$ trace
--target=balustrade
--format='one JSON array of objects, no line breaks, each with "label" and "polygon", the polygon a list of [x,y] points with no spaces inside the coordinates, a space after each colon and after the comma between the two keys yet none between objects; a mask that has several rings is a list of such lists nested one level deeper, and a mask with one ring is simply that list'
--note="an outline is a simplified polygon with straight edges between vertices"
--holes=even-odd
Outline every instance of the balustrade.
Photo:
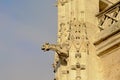
[{"label": "balustrade", "polygon": [[102,11],[95,16],[97,17],[99,22],[98,27],[101,29],[99,30],[104,30],[106,28],[111,26],[115,23],[118,22],[119,18],[120,19],[120,1],[114,4],[108,8]]}]

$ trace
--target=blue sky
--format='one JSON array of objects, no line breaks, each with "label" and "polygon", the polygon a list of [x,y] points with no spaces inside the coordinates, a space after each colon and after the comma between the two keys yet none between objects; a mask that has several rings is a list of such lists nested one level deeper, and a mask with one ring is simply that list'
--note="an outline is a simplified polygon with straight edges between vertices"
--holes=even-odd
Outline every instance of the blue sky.
[{"label": "blue sky", "polygon": [[52,80],[54,77],[52,65],[54,56],[54,52],[50,51],[51,52],[44,52],[40,50],[41,45],[45,42],[55,43],[57,38],[57,9],[54,5],[56,1],[57,0],[0,0],[0,80]]}]

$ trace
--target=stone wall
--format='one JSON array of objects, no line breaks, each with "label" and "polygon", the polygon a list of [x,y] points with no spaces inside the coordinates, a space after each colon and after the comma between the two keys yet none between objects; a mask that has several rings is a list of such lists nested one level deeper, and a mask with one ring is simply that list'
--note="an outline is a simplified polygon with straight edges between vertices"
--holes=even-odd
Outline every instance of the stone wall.
[{"label": "stone wall", "polygon": [[107,28],[99,33],[100,34],[97,34],[95,43],[94,44],[96,47],[97,55],[100,57],[102,65],[103,65],[102,71],[101,73],[103,74],[103,78],[105,78],[102,80],[120,80],[120,21],[118,22],[112,26],[108,28]]},{"label": "stone wall", "polygon": [[120,48],[116,48],[113,52],[112,50],[110,54],[103,57],[101,57],[101,59],[103,63],[104,67],[103,65],[104,68],[103,71],[103,75],[105,76],[103,76],[105,80],[120,80]]}]

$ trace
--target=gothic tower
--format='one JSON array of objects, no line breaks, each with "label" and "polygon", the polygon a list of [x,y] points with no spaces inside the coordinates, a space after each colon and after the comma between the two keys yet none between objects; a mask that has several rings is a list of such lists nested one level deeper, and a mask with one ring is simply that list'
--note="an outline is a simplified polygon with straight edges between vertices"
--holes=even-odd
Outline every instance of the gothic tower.
[{"label": "gothic tower", "polygon": [[102,75],[98,73],[102,71],[102,66],[100,66],[101,62],[100,62],[98,57],[97,57],[95,48],[93,44],[95,34],[98,32],[100,32],[100,30],[98,26],[98,18],[96,17],[96,13],[97,15],[101,9],[102,10],[107,6],[103,4],[101,8],[100,5],[102,0],[58,0],[56,4],[56,6],[58,9],[58,35],[57,44],[52,44],[46,43],[42,46],[42,50],[49,51],[47,50],[51,50],[55,51],[55,57],[53,66],[55,75],[55,79],[53,80],[102,80]]}]

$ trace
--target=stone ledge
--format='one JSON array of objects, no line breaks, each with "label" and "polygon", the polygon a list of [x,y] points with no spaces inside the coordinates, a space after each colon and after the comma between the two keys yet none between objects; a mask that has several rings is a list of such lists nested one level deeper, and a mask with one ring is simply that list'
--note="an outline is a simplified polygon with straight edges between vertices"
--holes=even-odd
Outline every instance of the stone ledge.
[{"label": "stone ledge", "polygon": [[117,23],[112,26],[108,28],[107,28],[96,35],[95,38],[94,45],[97,45],[106,40],[112,36],[120,32],[120,21],[117,22]]},{"label": "stone ledge", "polygon": [[97,35],[95,38],[96,40],[95,39],[94,44],[96,47],[97,55],[100,56],[104,55],[105,54],[118,47],[120,47],[120,21],[118,22],[112,26],[108,28],[106,28],[106,29],[102,31],[98,34]]},{"label": "stone ledge", "polygon": [[120,47],[120,39],[119,39],[115,41],[114,42],[109,44],[109,45],[102,47],[102,49],[99,49],[97,50],[98,54],[96,55],[101,56],[109,52],[118,47]]}]

